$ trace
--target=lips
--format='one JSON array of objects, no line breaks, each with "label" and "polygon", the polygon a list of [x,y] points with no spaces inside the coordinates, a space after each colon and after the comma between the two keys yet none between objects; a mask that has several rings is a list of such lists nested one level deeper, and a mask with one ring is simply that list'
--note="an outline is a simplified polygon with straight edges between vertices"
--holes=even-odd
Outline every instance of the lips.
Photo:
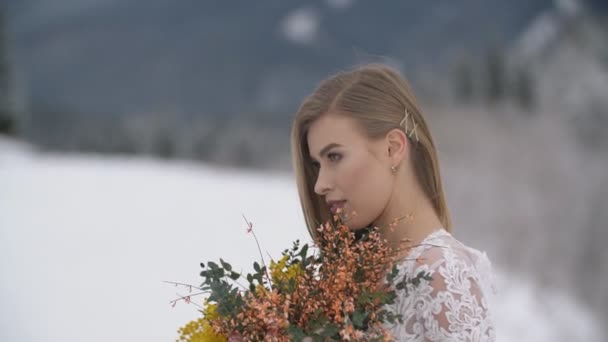
[{"label": "lips", "polygon": [[336,214],[338,210],[339,209],[344,208],[346,201],[347,200],[342,200],[338,201],[329,201],[327,202],[331,212],[333,213],[331,214]]}]

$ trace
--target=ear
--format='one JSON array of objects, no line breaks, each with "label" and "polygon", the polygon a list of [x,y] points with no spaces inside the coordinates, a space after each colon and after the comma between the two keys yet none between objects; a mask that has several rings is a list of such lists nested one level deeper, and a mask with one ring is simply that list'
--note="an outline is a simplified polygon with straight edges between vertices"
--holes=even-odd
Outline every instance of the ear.
[{"label": "ear", "polygon": [[402,130],[398,129],[394,129],[387,133],[386,138],[385,138],[388,150],[388,156],[392,166],[399,166],[408,153],[409,142],[405,134]]}]

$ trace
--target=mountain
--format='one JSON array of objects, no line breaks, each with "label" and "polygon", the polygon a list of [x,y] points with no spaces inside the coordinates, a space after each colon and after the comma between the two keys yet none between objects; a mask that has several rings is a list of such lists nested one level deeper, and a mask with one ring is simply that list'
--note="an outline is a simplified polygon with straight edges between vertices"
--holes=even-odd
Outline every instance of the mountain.
[{"label": "mountain", "polygon": [[509,43],[519,35],[523,27],[539,13],[554,5],[548,0],[429,1],[425,2],[395,1],[381,3],[358,1],[233,1],[229,2],[190,0],[56,0],[52,2],[37,0],[5,0],[12,41],[12,55],[21,86],[25,90],[31,111],[67,111],[86,114],[118,115],[154,112],[167,112],[189,116],[285,115],[294,111],[300,101],[320,79],[332,72],[358,63],[385,58],[404,71],[415,84],[423,70],[446,70],[459,52],[481,53],[489,46]]},{"label": "mountain", "polygon": [[[201,164],[166,162],[144,158],[73,156],[39,153],[32,145],[0,138],[0,221],[2,225],[0,245],[3,278],[12,280],[2,282],[0,314],[0,340],[13,342],[46,341],[75,342],[87,337],[87,342],[110,341],[168,341],[176,339],[178,327],[200,316],[195,307],[181,304],[172,309],[168,302],[188,290],[160,282],[164,280],[199,284],[199,262],[224,258],[244,272],[252,272],[251,265],[259,254],[251,234],[246,234],[242,214],[253,223],[265,253],[275,258],[296,239],[307,244],[310,240],[303,223],[296,187],[290,174],[249,172]],[[573,293],[553,284],[543,285],[537,272],[527,273],[506,269],[494,257],[499,254],[486,245],[471,245],[487,251],[495,266],[497,295],[493,313],[497,330],[497,340],[503,342],[606,341],[601,317],[594,315]],[[509,245],[511,258],[534,255],[526,264],[542,259],[570,274],[563,266],[563,251],[554,247],[550,255],[539,254],[546,248],[528,248],[518,235],[516,243]],[[473,237],[499,235],[504,245],[515,235],[508,230],[500,231],[497,226],[461,225],[458,229],[458,239],[469,245]],[[604,279],[599,271],[595,277],[574,278],[577,286],[590,283],[602,289]],[[455,176],[464,184],[476,173],[465,166]],[[477,212],[464,210],[470,221],[479,221]],[[539,227],[546,233],[555,234],[556,226]],[[584,246],[568,243],[577,251],[584,252]],[[461,195],[469,193],[469,187],[460,187]],[[505,211],[500,207],[493,209],[501,216]],[[514,188],[511,177],[505,186]],[[543,239],[540,247],[549,247]],[[100,321],[109,329],[100,329]]]}]

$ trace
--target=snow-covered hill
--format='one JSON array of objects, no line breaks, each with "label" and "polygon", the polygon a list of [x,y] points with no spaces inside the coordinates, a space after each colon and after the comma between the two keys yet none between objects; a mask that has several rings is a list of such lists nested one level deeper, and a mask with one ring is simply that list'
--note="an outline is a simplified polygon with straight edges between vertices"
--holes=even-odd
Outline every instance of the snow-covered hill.
[{"label": "snow-covered hill", "polygon": [[[0,341],[168,341],[175,340],[177,328],[197,316],[196,307],[183,304],[171,309],[169,301],[187,292],[162,282],[166,280],[198,284],[199,263],[221,257],[248,271],[250,263],[259,256],[253,237],[247,234],[241,213],[253,222],[264,251],[275,257],[295,239],[308,240],[300,211],[295,187],[289,174],[256,173],[216,168],[199,164],[171,163],[141,158],[134,159],[88,155],[72,156],[40,153],[25,144],[0,139],[0,302]],[[532,279],[497,268],[499,296],[496,314],[499,341],[552,341],[600,341],[597,320],[569,294],[558,290],[538,287]]]}]

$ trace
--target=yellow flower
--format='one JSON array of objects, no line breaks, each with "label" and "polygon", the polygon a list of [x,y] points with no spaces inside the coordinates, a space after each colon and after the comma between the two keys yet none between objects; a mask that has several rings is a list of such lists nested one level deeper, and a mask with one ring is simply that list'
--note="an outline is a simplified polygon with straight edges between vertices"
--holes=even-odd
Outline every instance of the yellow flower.
[{"label": "yellow flower", "polygon": [[204,311],[204,316],[208,321],[212,321],[218,318],[219,316],[219,314],[217,312],[217,304],[207,304]]},{"label": "yellow flower", "polygon": [[204,317],[191,321],[177,331],[180,335],[178,341],[183,342],[226,342],[227,338],[220,334],[215,333],[210,324],[210,322],[218,318],[217,308],[217,304],[206,304],[204,311]]},{"label": "yellow flower", "polygon": [[271,260],[270,265],[270,271],[272,280],[274,284],[277,284],[280,280],[284,278],[283,274],[283,270],[285,267],[289,257],[288,255],[284,255],[279,261],[275,263],[274,260]]},{"label": "yellow flower", "polygon": [[266,288],[263,285],[259,284],[255,287],[255,292],[258,294],[262,294],[266,292]]},{"label": "yellow flower", "polygon": [[269,266],[272,280],[274,284],[278,284],[280,282],[286,282],[290,279],[296,279],[303,272],[299,264],[294,264],[286,268],[286,265],[290,255],[284,255],[277,263],[271,260],[270,267]]},{"label": "yellow flower", "polygon": [[300,265],[301,264],[294,264],[287,268],[286,275],[287,279],[297,279],[297,277],[303,273],[303,271]]}]

